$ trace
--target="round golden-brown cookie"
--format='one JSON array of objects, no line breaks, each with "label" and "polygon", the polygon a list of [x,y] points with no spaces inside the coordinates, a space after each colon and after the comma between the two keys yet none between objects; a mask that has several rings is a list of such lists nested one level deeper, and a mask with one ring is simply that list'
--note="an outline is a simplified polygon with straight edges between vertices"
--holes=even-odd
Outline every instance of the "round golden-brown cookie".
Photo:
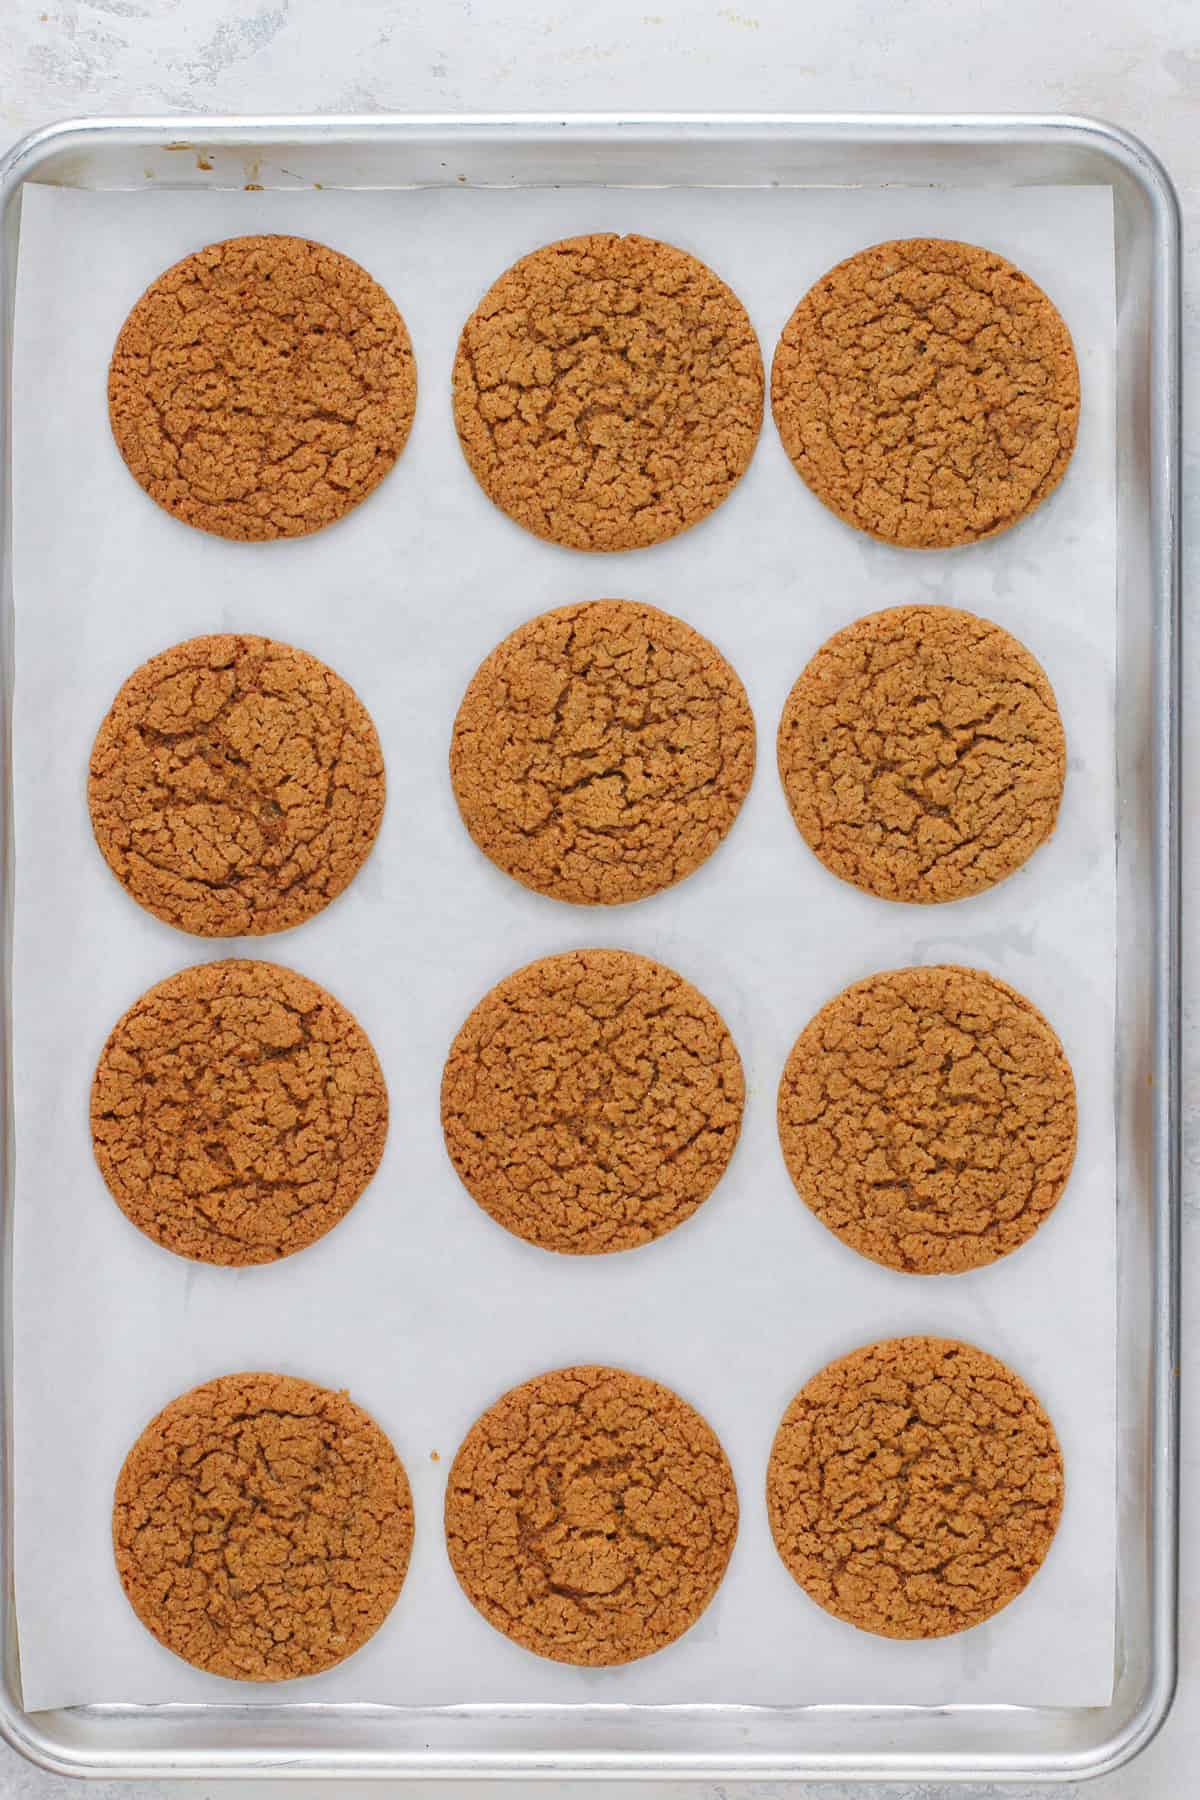
[{"label": "round golden-brown cookie", "polygon": [[1045,672],[1026,648],[1001,627],[964,611],[942,606],[900,606],[862,617],[827,640],[800,675],[785,704],[778,733],[778,767],[795,823],[814,852],[833,873],[878,897],[927,904],[959,899],[989,888],[1013,873],[1054,832],[1065,779],[1066,745],[1057,703]]},{"label": "round golden-brown cookie", "polygon": [[996,253],[954,240],[909,239],[875,245],[838,264],[808,291],[783,329],[772,367],[771,402],[784,448],[809,488],[847,523],[896,545],[927,548],[965,544],[1004,530],[1038,506],[1060,482],[1075,446],[1080,404],[1079,372],[1069,331],[1053,304],[1028,276]]},{"label": "round golden-brown cookie", "polygon": [[745,1098],[740,1059],[724,1021],[704,996],[674,971],[644,957],[617,950],[581,950],[542,959],[507,976],[473,1010],[456,1037],[445,1066],[441,1092],[442,1125],[450,1158],[473,1199],[508,1231],[552,1251],[593,1254],[629,1249],[660,1237],[690,1217],[721,1179],[737,1140]]},{"label": "round golden-brown cookie", "polygon": [[130,471],[146,492],[178,520],[233,540],[263,540],[302,536],[335,521],[366,498],[396,462],[409,434],[416,403],[416,370],[404,320],[386,293],[356,262],[322,245],[290,236],[249,236],[212,244],[172,266],[152,284],[131,311],[116,341],[107,384],[113,437]]},{"label": "round golden-brown cookie", "polygon": [[824,1006],[799,1035],[784,1069],[778,1093],[778,1128],[785,1161],[798,1191],[822,1223],[854,1250],[890,1268],[920,1274],[955,1273],[990,1264],[1027,1241],[1057,1204],[1071,1170],[1076,1144],[1076,1097],[1071,1067],[1056,1035],[1041,1013],[1012,987],[981,971],[952,966],[925,966],[880,973],[849,987]]},{"label": "round golden-brown cookie", "polygon": [[413,1509],[404,1467],[384,1432],[346,1394],[273,1373],[243,1373],[214,1379],[172,1400],[146,1427],[128,1454],[115,1486],[112,1541],[120,1582],[139,1620],[165,1647],[196,1667],[234,1680],[277,1681],[318,1674],[357,1652],[385,1620],[403,1586],[413,1539]]},{"label": "round golden-brown cookie", "polygon": [[767,1509],[777,1549],[790,1574],[823,1609],[861,1629],[893,1639],[934,1638],[965,1630],[995,1615],[1024,1589],[1042,1564],[1060,1522],[1064,1484],[1062,1455],[1051,1421],[1031,1390],[1007,1365],[968,1344],[934,1337],[907,1337],[868,1345],[827,1365],[791,1400],[774,1441],[767,1474]]},{"label": "round golden-brown cookie", "polygon": [[110,868],[134,899],[168,924],[201,937],[257,935],[288,929],[318,913],[350,883],[374,844],[384,809],[385,781],[381,749],[372,719],[346,681],[306,652],[262,637],[221,635],[190,639],[148,660],[122,685],[98,733],[91,753],[88,799],[95,838]]},{"label": "round golden-brown cookie", "polygon": [[717,649],[682,621],[651,606],[619,600],[603,600],[549,611],[520,626],[487,657],[466,690],[455,721],[450,752],[451,781],[464,823],[480,849],[507,874],[541,893],[579,904],[618,904],[643,898],[688,876],[712,854],[733,823],[751,783],[755,758],[754,721],[742,682]]},{"label": "round golden-brown cookie", "polygon": [[720,1444],[708,1423],[672,1390],[621,1369],[585,1365],[545,1373],[507,1392],[476,1421],[458,1451],[446,1485],[445,1528],[450,1562],[469,1600],[496,1629],[531,1651],[560,1662],[597,1667],[625,1663],[662,1649],[694,1625],[720,1585],[737,1534],[738,1504],[733,1475]]},{"label": "round golden-brown cookie", "polygon": [[749,464],[762,421],[764,377],[760,350],[747,314],[733,292],[696,258],[670,245],[635,235],[598,234],[554,242],[520,259],[494,283],[463,328],[453,372],[454,417],[467,462],[489,498],[519,523],[543,538],[583,551],[618,551],[652,545],[674,536],[707,515],[726,498]]},{"label": "round golden-brown cookie", "polygon": [[221,961],[186,969],[151,988],[120,1018],[99,1058],[91,1093],[91,1128],[95,1158],[112,1195],[131,1222],[162,1246],[191,1259],[227,1266],[268,1263],[303,1249],[330,1230],[348,1212],[375,1174],[387,1139],[388,1103],[382,1071],[368,1038],[349,1012],[324,990],[292,970],[261,961]]}]

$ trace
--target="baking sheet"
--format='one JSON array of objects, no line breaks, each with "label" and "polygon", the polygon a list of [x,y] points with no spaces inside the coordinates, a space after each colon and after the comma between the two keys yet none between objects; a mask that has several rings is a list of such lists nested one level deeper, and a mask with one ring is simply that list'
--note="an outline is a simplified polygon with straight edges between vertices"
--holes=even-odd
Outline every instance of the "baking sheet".
[{"label": "baking sheet", "polygon": [[[15,1125],[14,1429],[15,1577],[25,1703],[325,1700],[388,1702],[1106,1703],[1111,1692],[1114,1632],[1114,330],[1110,190],[601,191],[106,195],[32,187],[24,194],[15,363]],[[1084,384],[1080,442],[1062,489],[1029,520],[997,540],[951,553],[903,554],[847,530],[810,496],[789,467],[769,418],[748,476],[713,518],[669,545],[613,558],[587,557],[538,543],[489,506],[461,461],[449,412],[448,375],[459,325],[495,275],[524,250],[562,234],[637,229],[692,249],[730,280],[749,309],[767,357],[798,295],[838,257],[892,234],[963,235],[1007,253],[1047,287],[1073,330]],[[416,424],[400,467],[349,520],[300,543],[242,547],[186,530],[149,502],[124,471],[107,431],[103,377],[115,332],[143,286],[176,257],[224,234],[300,231],[358,257],[394,295],[411,329],[422,387]],[[165,1400],[210,1375],[262,1366],[349,1388],[393,1437],[413,1483],[418,1538],[403,1595],[378,1636],[339,1670],[269,1691],[204,1676],[156,1645],[124,1603],[108,1546],[111,1487],[129,1443]],[[1060,1031],[1079,1084],[1080,1150],[1064,1201],[1030,1244],[989,1271],[927,1281],[880,1270],[840,1246],[795,1198],[775,1142],[774,1085],[796,1032],[836,989],[876,969],[935,959],[978,963],[1029,994]],[[457,819],[444,766],[451,719],[474,666],[516,624],[548,606],[613,594],[666,606],[715,639],[744,678],[759,726],[759,772],[740,819],[717,856],[678,889],[619,911],[572,909],[520,890],[480,857]],[[473,1206],[444,1158],[437,1104],[442,1058],[463,1016],[495,979],[532,957],[590,943],[622,946],[666,960],[699,985],[727,1017],[747,1069],[744,1135],[724,1181],[692,1221],[656,1245],[615,1258],[553,1258],[508,1236]],[[357,1013],[379,1051],[392,1097],[392,1132],[379,1176],[346,1221],[314,1248],[269,1269],[219,1271],[175,1260],[127,1225],[91,1162],[86,1100],[95,1059],[114,1020],[147,986],[191,962],[232,954],[273,957],[324,983]],[[378,723],[388,770],[389,804],[376,853],[343,898],[293,934],[241,942],[190,940],[141,912],[111,878],[89,836],[84,779],[92,735],[119,682],[150,653],[213,629],[264,632],[307,647],[353,682]],[[793,1391],[826,1360],[874,1337],[921,1330],[966,1337],[1014,1364],[1053,1414],[1068,1468],[1064,1523],[1029,1591],[996,1619],[960,1637],[921,1645],[878,1641],[826,1616],[787,1577],[772,1548],[761,1491],[773,1429]],[[692,1633],[654,1658],[619,1670],[572,1670],[534,1658],[487,1627],[459,1592],[443,1551],[440,1518],[445,1472],[465,1429],[502,1389],[546,1367],[587,1359],[619,1363],[669,1383],[707,1414],[730,1455],[743,1504],[740,1535],[722,1590]],[[1070,746],[1066,795],[1056,836],[1007,884],[954,906],[910,909],[863,896],[822,870],[793,829],[774,769],[773,732],[790,682],[823,638],[866,610],[919,599],[963,605],[998,620],[1034,649],[1056,687]]]}]

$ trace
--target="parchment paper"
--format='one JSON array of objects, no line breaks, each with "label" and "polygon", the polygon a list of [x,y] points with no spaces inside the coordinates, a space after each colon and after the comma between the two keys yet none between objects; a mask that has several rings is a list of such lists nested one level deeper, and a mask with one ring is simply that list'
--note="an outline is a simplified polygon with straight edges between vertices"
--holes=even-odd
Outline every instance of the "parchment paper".
[{"label": "parchment paper", "polygon": [[[1114,1636],[1114,273],[1110,191],[474,192],[105,195],[31,188],[23,205],[16,368],[15,1063],[17,1154],[15,1309],[16,1585],[26,1705],[171,1700],[918,1702],[1106,1703]],[[731,281],[750,311],[768,360],[795,300],[837,258],[893,234],[964,236],[1007,253],[1047,288],[1069,321],[1081,362],[1084,407],[1077,451],[1062,488],[1033,518],[996,540],[954,553],[902,553],[848,530],[809,495],[786,461],[769,415],[749,475],[714,517],[666,547],[608,558],[555,550],[512,525],[477,489],[454,440],[447,384],[458,328],[495,276],[524,251],[563,234],[633,228],[686,246]],[[127,308],[164,266],[211,239],[245,231],[303,232],[359,258],[394,295],[410,325],[422,383],[417,421],[401,464],[361,510],[307,541],[248,547],[187,530],[149,502],[123,468],[106,425],[106,361]],[[418,1532],[409,1577],[393,1614],[366,1649],[326,1676],[266,1691],[205,1676],[158,1647],[124,1602],[109,1551],[111,1488],[127,1448],[162,1403],[213,1374],[273,1368],[351,1390],[398,1445],[413,1484]],[[878,969],[947,958],[989,968],[1033,999],[1059,1030],[1078,1077],[1080,1150],[1066,1196],[1034,1241],[996,1267],[957,1278],[916,1279],[878,1269],[841,1246],[797,1200],[777,1150],[773,1096],[787,1049],[815,1009],[845,984]],[[759,727],[759,771],[740,820],[710,863],[674,891],[625,909],[576,909],[524,892],[477,853],[455,814],[445,764],[451,719],[475,665],[516,624],[556,603],[615,595],[661,604],[716,640],[745,680]],[[437,1086],[452,1033],[492,982],[533,957],[588,943],[628,947],[671,963],[710,995],[735,1033],[749,1080],[744,1135],[725,1180],[692,1221],[654,1246],[608,1258],[556,1258],[513,1239],[479,1212],[451,1172],[440,1137]],[[234,954],[280,959],[326,985],[357,1014],[378,1049],[390,1088],[393,1124],[382,1170],[352,1214],[317,1246],[276,1266],[233,1273],[176,1260],[132,1229],[110,1199],[91,1158],[86,1102],[95,1059],[115,1019],[148,985],[195,961]],[[84,778],[92,736],[118,685],[149,654],[214,629],[264,632],[309,648],[352,682],[375,717],[388,766],[388,809],[375,855],[344,897],[294,933],[243,942],[191,940],[139,910],[104,867],[88,828]],[[826,1360],[876,1337],[905,1331],[961,1335],[1009,1361],[1045,1399],[1066,1454],[1066,1513],[1048,1561],[1025,1595],[993,1621],[952,1640],[898,1645],[860,1633],[819,1611],[782,1569],[761,1499],[768,1448],[787,1399]],[[440,1508],[449,1461],[473,1418],[505,1388],[544,1369],[586,1359],[622,1364],[668,1383],[705,1412],[728,1450],[741,1493],[742,1527],[725,1583],[699,1625],[664,1653],[619,1670],[582,1672],[534,1658],[486,1625],[458,1590],[443,1549]],[[802,665],[829,633],[870,609],[917,599],[957,603],[1002,622],[1040,657],[1059,695],[1071,762],[1055,838],[998,890],[951,906],[908,908],[864,896],[822,870],[792,827],[773,763],[781,703]]]}]

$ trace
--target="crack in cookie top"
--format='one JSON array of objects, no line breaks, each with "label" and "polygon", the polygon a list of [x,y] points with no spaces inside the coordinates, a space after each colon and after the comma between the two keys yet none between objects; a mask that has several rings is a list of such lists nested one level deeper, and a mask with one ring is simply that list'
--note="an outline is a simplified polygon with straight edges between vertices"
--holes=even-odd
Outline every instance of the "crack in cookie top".
[{"label": "crack in cookie top", "polygon": [[951,240],[911,239],[881,243],[848,258],[819,279],[799,303],[782,332],[771,371],[773,413],[786,451],[809,488],[847,523],[898,546],[933,548],[967,543],[1005,530],[1040,504],[1060,482],[1074,449],[1080,406],[1079,372],[1069,331],[1053,304],[1029,277],[997,253]]},{"label": "crack in cookie top", "polygon": [[114,874],[137,902],[179,930],[206,937],[257,935],[291,928],[323,909],[349,884],[370,852],[381,822],[385,795],[383,759],[375,726],[354,691],[336,673],[303,651],[267,638],[227,634],[188,640],[148,660],[123,684],[97,734],[90,760],[88,803],[96,842]]},{"label": "crack in cookie top", "polygon": [[211,244],[168,269],[144,293],[125,320],[113,351],[108,380],[109,419],[118,448],[135,479],[158,504],[183,522],[233,540],[267,540],[308,535],[339,518],[365,499],[395,464],[409,435],[416,403],[416,369],[404,320],[387,294],[356,262],[323,245],[290,236],[248,236]]},{"label": "crack in cookie top", "polygon": [[761,355],[748,315],[732,291],[698,259],[670,245],[636,235],[597,234],[554,242],[520,259],[493,284],[463,328],[453,372],[454,415],[464,454],[481,487],[495,504],[536,535],[578,550],[613,551],[649,546],[674,536],[707,515],[725,499],[748,466],[761,425],[765,387]]}]

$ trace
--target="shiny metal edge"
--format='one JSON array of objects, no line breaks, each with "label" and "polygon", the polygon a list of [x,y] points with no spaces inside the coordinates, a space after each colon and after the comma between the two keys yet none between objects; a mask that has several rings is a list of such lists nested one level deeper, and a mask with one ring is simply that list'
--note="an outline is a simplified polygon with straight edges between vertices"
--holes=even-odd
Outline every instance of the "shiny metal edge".
[{"label": "shiny metal edge", "polygon": [[[1111,1773],[1151,1743],[1171,1708],[1177,1675],[1180,1254],[1181,550],[1181,286],[1179,201],[1169,174],[1147,145],[1118,126],[1079,115],[480,113],[391,115],[151,116],[70,119],[27,134],[0,159],[0,825],[4,855],[2,905],[0,1146],[3,1152],[0,1234],[3,1503],[0,1536],[0,1734],[26,1758],[53,1773],[95,1777],[430,1778],[765,1780],[1068,1782]],[[615,1750],[324,1751],[307,1749],[145,1751],[121,1745],[85,1750],[67,1743],[21,1705],[11,1552],[12,1280],[11,980],[13,855],[10,794],[12,662],[11,407],[12,326],[21,189],[31,179],[69,180],[63,158],[108,146],[154,151],[211,147],[252,153],[269,145],[402,145],[424,140],[451,148],[464,139],[544,141],[566,135],[594,143],[796,139],[825,144],[993,148],[1071,146],[1092,153],[1135,193],[1152,235],[1149,363],[1150,574],[1153,640],[1154,966],[1151,1033],[1153,1334],[1150,1348],[1149,1587],[1149,1677],[1136,1707],[1088,1748],[984,1756],[904,1750],[820,1752],[658,1752]],[[749,1730],[767,1708],[611,1709],[728,1715]],[[940,1709],[805,1707],[803,1713],[907,1717]],[[511,1720],[554,1708],[437,1709]],[[1002,1712],[1009,1709],[953,1708],[942,1712]],[[204,1708],[234,1717],[249,1708]],[[195,1708],[157,1708],[182,1718]]]}]

